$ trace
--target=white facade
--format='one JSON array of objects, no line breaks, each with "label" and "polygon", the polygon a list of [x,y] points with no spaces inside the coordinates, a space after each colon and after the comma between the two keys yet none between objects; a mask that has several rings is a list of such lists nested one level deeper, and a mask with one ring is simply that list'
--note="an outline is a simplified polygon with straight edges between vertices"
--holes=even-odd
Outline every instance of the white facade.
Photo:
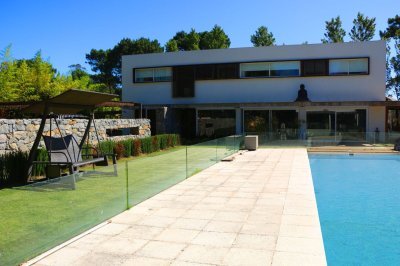
[{"label": "white facade", "polygon": [[[310,100],[315,102],[324,101],[385,101],[385,93],[386,64],[385,57],[386,49],[384,41],[373,41],[371,42],[360,42],[325,44],[290,45],[252,48],[240,48],[194,51],[122,56],[122,66],[123,100],[139,102],[145,104],[186,104],[219,103],[264,102],[290,102],[295,100],[300,84],[305,84]],[[369,75],[339,76],[271,78],[247,78],[227,80],[208,80],[195,82],[195,98],[172,98],[172,82],[150,83],[133,83],[133,68],[139,68],[217,63],[292,60],[313,59],[356,58],[359,57],[369,57]]]},{"label": "white facade", "polygon": [[[297,113],[296,129],[291,129],[299,131],[303,122],[310,128],[307,118],[311,119],[311,115],[316,112],[333,113],[329,116],[335,119],[335,125],[328,127],[336,134],[344,125],[338,123],[342,114],[354,112],[358,117],[359,110],[365,110],[365,125],[362,126],[364,131],[374,131],[377,127],[380,132],[385,132],[385,106],[376,103],[385,101],[386,61],[386,45],[384,41],[373,41],[369,42],[359,42],[324,44],[291,45],[249,48],[238,48],[134,55],[122,56],[122,100],[142,103],[145,109],[164,108],[191,108],[196,110],[196,132],[199,132],[199,120],[198,113],[202,110],[213,110],[222,109],[234,111],[236,133],[243,133],[246,120],[246,111],[253,110],[270,110],[269,117],[269,130],[279,131],[278,127],[282,124],[281,118],[273,118],[272,110],[291,110]],[[347,59],[352,60],[356,58],[368,60],[368,72],[361,74],[308,76],[301,73],[303,68],[299,68],[299,75],[288,77],[241,77],[230,79],[194,80],[194,97],[173,97],[173,80],[165,82],[134,82],[134,75],[135,69],[170,67],[183,66],[193,66],[209,64],[239,63],[241,69],[245,63],[264,62],[278,62],[296,61],[300,64],[307,60],[315,60],[326,59],[330,62],[336,59]],[[294,103],[298,95],[300,84],[304,84],[312,105]],[[166,113],[164,109],[163,113],[166,120]],[[280,103],[279,107],[273,103]]]}]

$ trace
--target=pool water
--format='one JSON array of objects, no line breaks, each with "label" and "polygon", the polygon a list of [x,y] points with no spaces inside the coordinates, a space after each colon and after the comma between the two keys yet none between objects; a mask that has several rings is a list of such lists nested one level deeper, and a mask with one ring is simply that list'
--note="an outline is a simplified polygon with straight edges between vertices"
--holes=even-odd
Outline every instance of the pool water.
[{"label": "pool water", "polygon": [[319,155],[309,154],[309,156],[324,244],[328,265],[400,265],[400,156],[394,155]]}]

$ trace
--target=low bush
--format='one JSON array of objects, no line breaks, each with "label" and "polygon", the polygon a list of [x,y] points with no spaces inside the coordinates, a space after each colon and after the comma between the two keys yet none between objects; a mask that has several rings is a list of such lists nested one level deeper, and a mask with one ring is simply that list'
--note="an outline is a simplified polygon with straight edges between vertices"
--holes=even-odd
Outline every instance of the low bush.
[{"label": "low bush", "polygon": [[[45,173],[45,165],[43,164],[35,164],[32,169],[32,176],[43,176]],[[44,149],[38,149],[37,152],[35,161],[45,161],[45,162],[49,160],[48,154],[46,150]],[[28,157],[28,154],[27,155]]]},{"label": "low bush", "polygon": [[134,156],[138,156],[142,153],[141,144],[141,140],[139,139],[135,139],[133,140],[133,144],[132,155]]},{"label": "low bush", "polygon": [[151,137],[147,137],[139,140],[141,140],[141,148],[142,152],[147,154],[152,152],[152,139]]},{"label": "low bush", "polygon": [[125,152],[123,143],[119,142],[117,142],[114,147],[114,154],[116,155],[116,159],[118,160],[124,156],[124,152]]},{"label": "low bush", "polygon": [[26,165],[28,157],[26,152],[13,152],[11,153],[7,153],[0,156],[0,188],[16,186],[22,185],[26,184],[26,169],[27,169]]},{"label": "low bush", "polygon": [[180,145],[180,136],[176,134],[172,134],[170,135],[172,140],[171,141],[171,146],[169,147],[174,147]]},{"label": "low bush", "polygon": [[120,142],[123,146],[124,147],[124,151],[123,156],[126,157],[130,157],[132,153],[132,139],[126,139],[128,140],[124,140]]},{"label": "low bush", "polygon": [[153,136],[151,137],[152,147],[152,152],[159,151],[160,149],[160,145],[159,138],[157,136]]},{"label": "low bush", "polygon": [[158,136],[159,144],[159,148],[162,150],[166,149],[167,147],[168,149],[168,135],[166,134],[162,134],[164,135],[160,135]]},{"label": "low bush", "polygon": [[110,140],[105,140],[107,141],[101,141],[98,145],[98,149],[104,154],[112,154],[114,153],[114,149],[116,144],[114,141]]},{"label": "low bush", "polygon": [[[180,145],[180,137],[176,134],[164,134],[138,139],[129,139],[117,142],[110,140],[100,142],[97,147],[103,154],[116,154],[117,160],[123,157],[138,156],[143,153],[148,154],[152,152],[162,150]],[[24,185],[27,183],[26,176],[28,153],[24,152],[14,152],[0,155],[0,188]],[[45,173],[45,164],[35,164],[32,169],[32,176],[43,176]],[[48,161],[48,155],[46,149],[38,149],[35,161]],[[81,154],[93,154],[92,149],[83,149]]]}]

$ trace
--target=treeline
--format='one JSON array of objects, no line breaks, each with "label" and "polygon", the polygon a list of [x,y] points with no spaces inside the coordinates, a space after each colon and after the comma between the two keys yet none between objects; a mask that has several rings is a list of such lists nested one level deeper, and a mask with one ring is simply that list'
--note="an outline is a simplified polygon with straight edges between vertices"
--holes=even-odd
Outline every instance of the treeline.
[{"label": "treeline", "polygon": [[[121,82],[121,59],[122,55],[140,54],[197,50],[229,48],[231,43],[230,38],[220,26],[216,25],[209,31],[198,32],[192,28],[189,32],[178,31],[163,47],[157,39],[152,40],[144,37],[136,39],[124,38],[112,48],[106,49],[92,49],[86,56],[86,61],[89,65],[93,73],[89,74],[80,64],[71,65],[70,73],[61,76],[50,63],[42,58],[39,51],[32,59],[14,60],[9,56],[10,46],[5,50],[0,58],[0,101],[24,100],[36,100],[51,97],[71,88],[108,92],[114,93],[119,92],[122,86]],[[400,18],[397,14],[394,18],[389,18],[387,28],[379,33],[379,37],[388,41],[387,58],[387,91],[393,93],[400,100]],[[376,19],[358,13],[348,34],[351,41],[368,41],[374,39],[376,28]],[[339,16],[325,22],[325,32],[321,42],[326,43],[343,42],[346,34]],[[272,32],[265,26],[260,26],[250,37],[250,41],[254,47],[276,45],[276,41]]]},{"label": "treeline", "polygon": [[0,102],[17,101],[34,101],[46,99],[57,95],[69,89],[74,88],[85,90],[100,91],[106,91],[107,87],[103,84],[94,82],[91,76],[78,65],[70,66],[71,70],[67,75],[62,75],[53,67],[51,63],[43,59],[40,51],[36,53],[32,59],[13,59],[11,55],[11,46],[8,46],[2,53],[0,57]]}]

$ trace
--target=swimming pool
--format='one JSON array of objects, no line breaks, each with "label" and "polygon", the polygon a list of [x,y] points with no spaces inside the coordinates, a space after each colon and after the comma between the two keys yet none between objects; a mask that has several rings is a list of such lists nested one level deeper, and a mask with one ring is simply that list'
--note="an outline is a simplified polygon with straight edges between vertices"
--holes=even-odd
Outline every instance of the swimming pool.
[{"label": "swimming pool", "polygon": [[310,162],[317,202],[318,210],[328,265],[400,265],[400,156],[394,155],[319,155],[309,154]]}]

